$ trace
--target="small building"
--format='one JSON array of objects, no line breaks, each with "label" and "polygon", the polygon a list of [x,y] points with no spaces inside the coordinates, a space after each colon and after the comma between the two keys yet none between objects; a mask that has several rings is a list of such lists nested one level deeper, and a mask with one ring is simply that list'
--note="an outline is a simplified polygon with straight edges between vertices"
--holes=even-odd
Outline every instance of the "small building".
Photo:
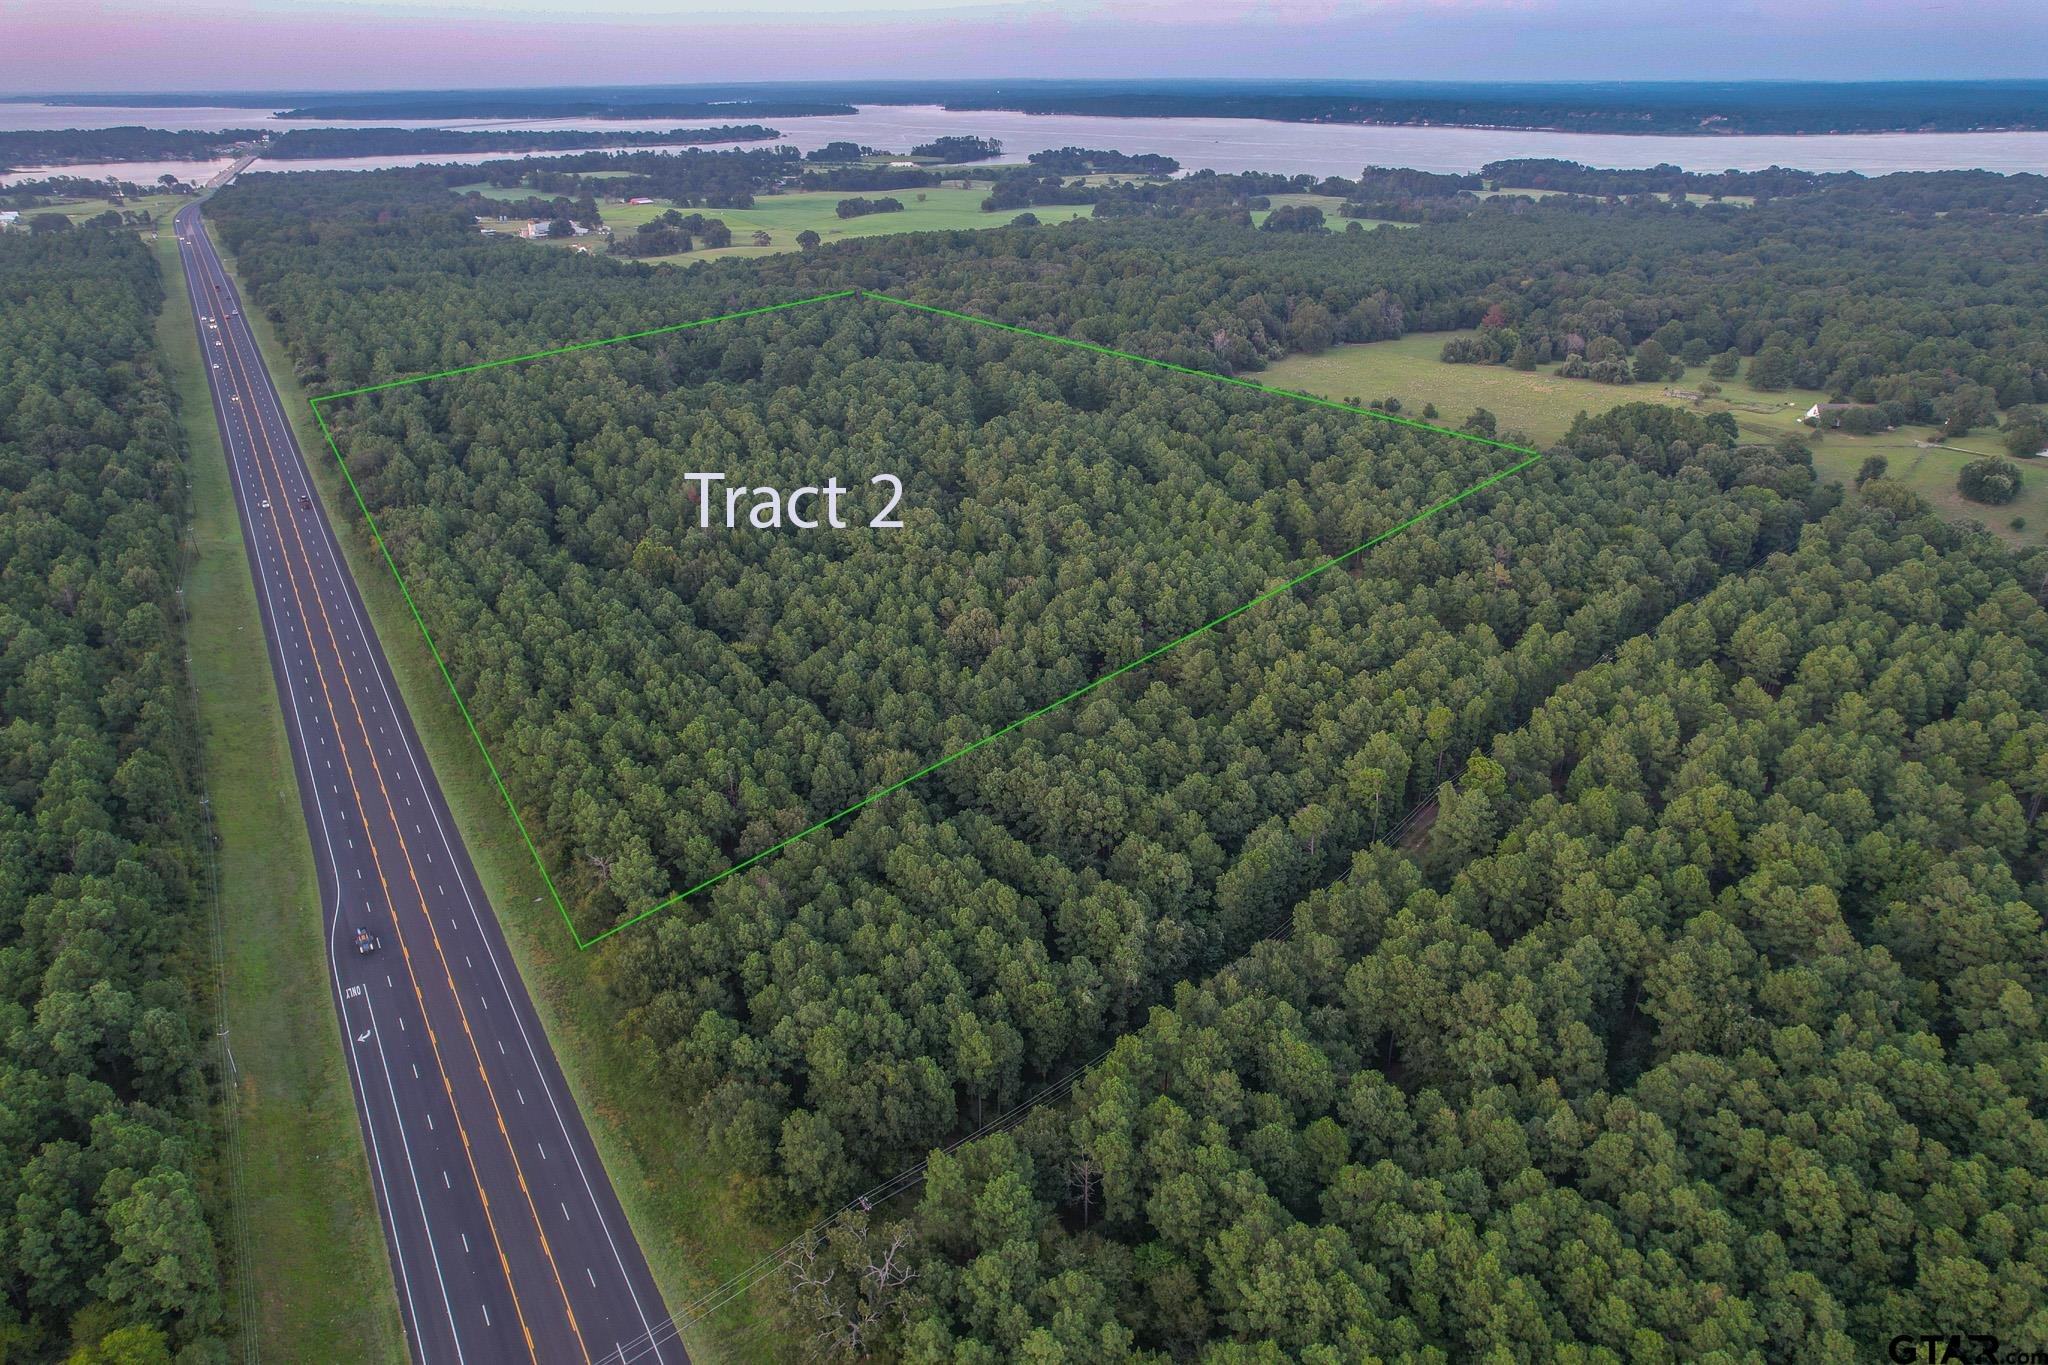
[{"label": "small building", "polygon": [[1864,405],[1849,403],[1816,403],[1809,408],[1801,420],[1818,425],[1826,422],[1832,425],[1840,422],[1838,417],[1831,418],[1827,415]]},{"label": "small building", "polygon": [[655,202],[653,198],[644,196],[628,198],[626,204],[633,205],[650,205]]},{"label": "small building", "polygon": [[0,210],[0,228],[10,227],[16,224],[21,216],[18,210]]}]

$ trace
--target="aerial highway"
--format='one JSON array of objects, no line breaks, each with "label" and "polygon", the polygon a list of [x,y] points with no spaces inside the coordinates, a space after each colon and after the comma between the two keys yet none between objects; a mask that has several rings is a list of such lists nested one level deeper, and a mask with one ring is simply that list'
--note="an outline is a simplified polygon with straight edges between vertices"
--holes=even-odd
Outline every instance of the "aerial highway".
[{"label": "aerial highway", "polygon": [[[610,1355],[666,1320],[665,1307],[552,1052],[412,724],[232,285],[194,204],[179,211],[174,223],[318,870],[335,1008],[409,1348],[418,1362],[586,1361]],[[634,1358],[685,1362],[682,1346],[671,1343]]]}]

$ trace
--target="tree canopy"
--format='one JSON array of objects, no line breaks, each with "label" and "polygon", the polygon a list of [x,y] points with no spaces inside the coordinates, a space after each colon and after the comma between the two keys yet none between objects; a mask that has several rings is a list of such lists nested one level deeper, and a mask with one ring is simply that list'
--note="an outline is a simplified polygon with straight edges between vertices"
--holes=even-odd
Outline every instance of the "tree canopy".
[{"label": "tree canopy", "polygon": [[40,1358],[82,1333],[88,1347],[110,1332],[138,1351],[169,1342],[203,1351],[222,1329],[220,1270],[203,1174],[211,1151],[204,1075],[206,923],[198,882],[200,825],[176,592],[185,478],[176,415],[153,332],[164,289],[150,254],[131,233],[80,231],[0,237],[0,544],[0,1355]]}]

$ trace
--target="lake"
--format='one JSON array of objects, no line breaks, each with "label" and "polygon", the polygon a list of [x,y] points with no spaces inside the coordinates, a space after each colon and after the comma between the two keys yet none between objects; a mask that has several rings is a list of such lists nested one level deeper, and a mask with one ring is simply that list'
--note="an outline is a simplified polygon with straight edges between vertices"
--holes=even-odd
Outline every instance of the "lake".
[{"label": "lake", "polygon": [[[947,110],[934,106],[869,105],[850,115],[768,120],[784,134],[781,140],[807,151],[839,139],[897,151],[944,134],[999,137],[1009,161],[1039,150],[1069,145],[1171,155],[1188,169],[1257,170],[1351,176],[1369,164],[1466,173],[1493,159],[1551,156],[1603,167],[1638,167],[1667,162],[1698,171],[1761,169],[1772,165],[1869,173],[1967,168],[2009,172],[2048,172],[2048,132],[1733,136],[1635,136],[1519,130],[1290,123],[1260,120],[1133,118]],[[667,129],[678,120],[469,121],[428,124],[418,120],[278,121],[267,108],[96,108],[0,103],[0,129],[141,125],[166,128],[416,126],[515,129]],[[498,152],[258,163],[258,169],[366,169],[419,164],[467,164],[507,157]],[[147,175],[101,165],[61,171],[148,181],[167,167],[149,166]]]}]

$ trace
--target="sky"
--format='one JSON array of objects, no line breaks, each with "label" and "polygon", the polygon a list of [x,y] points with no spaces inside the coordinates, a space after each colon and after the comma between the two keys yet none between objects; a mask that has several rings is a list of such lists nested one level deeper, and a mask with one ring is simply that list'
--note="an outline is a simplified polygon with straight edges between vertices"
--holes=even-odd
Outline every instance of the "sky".
[{"label": "sky", "polygon": [[0,20],[0,92],[443,89],[537,85],[612,85],[764,80],[1019,77],[1107,78],[1197,76],[1387,79],[1909,79],[2037,76],[2048,45],[2048,4],[2033,0],[1355,0],[767,0],[755,5],[634,0],[327,0],[6,0]]}]

